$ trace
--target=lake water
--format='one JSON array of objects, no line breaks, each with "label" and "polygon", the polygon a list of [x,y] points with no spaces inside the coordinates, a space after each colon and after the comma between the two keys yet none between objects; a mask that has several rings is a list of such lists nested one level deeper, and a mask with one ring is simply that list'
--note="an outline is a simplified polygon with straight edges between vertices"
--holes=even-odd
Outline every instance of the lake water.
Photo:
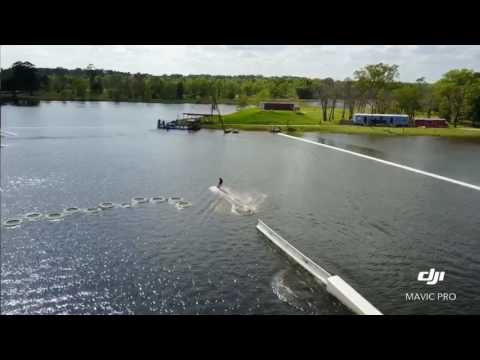
[{"label": "lake water", "polygon": [[[255,228],[258,217],[330,272],[341,276],[385,314],[480,314],[480,192],[320,147],[266,133],[244,132],[226,135],[218,131],[203,130],[196,132],[155,130],[157,118],[172,119],[183,112],[209,112],[208,106],[122,103],[43,102],[35,107],[2,106],[2,129],[19,134],[2,140],[8,146],[1,149],[1,221],[35,211],[47,213],[71,207],[88,208],[103,202],[124,203],[137,196],[181,196],[193,205],[180,210],[168,203],[150,203],[127,208],[116,207],[93,215],[82,212],[64,217],[61,221],[25,221],[16,228],[1,227],[1,311],[5,314],[344,314],[350,313],[308,275],[276,249]],[[306,138],[480,185],[480,142],[423,137],[383,137],[313,134],[305,134]],[[232,211],[232,206],[208,189],[221,177],[229,189],[256,211],[253,215]],[[405,292],[455,292],[456,301],[406,301]],[[432,268],[446,273],[444,281],[432,287],[416,280],[418,273]],[[234,111],[234,107],[222,106],[222,113]]]}]

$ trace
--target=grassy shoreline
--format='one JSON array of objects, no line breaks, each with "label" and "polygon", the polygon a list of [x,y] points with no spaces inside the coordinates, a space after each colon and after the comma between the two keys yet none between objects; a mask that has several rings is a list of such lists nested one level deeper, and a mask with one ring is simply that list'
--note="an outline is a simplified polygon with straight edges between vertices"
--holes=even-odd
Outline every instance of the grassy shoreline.
[{"label": "grassy shoreline", "polygon": [[[278,125],[282,132],[287,133],[317,132],[360,135],[387,136],[434,136],[447,137],[480,138],[480,131],[471,131],[471,129],[459,128],[438,129],[434,128],[400,128],[378,127],[370,127],[343,125],[296,125],[290,126],[296,130],[287,132],[287,127],[283,125]],[[226,128],[232,128],[247,131],[270,131],[273,125],[257,124],[226,124]],[[221,124],[202,125],[203,128],[221,130]]]},{"label": "grassy shoreline", "polygon": [[[296,133],[311,132],[316,132],[346,134],[358,134],[380,136],[439,136],[461,138],[480,138],[480,128],[465,127],[433,128],[401,128],[340,125],[339,122],[342,117],[342,109],[335,109],[333,121],[321,122],[322,116],[320,108],[303,104],[299,113],[283,111],[264,111],[254,107],[249,107],[224,116],[225,127],[248,131],[269,131],[274,127],[278,127],[284,132]],[[23,95],[16,98],[21,101],[72,101],[85,102],[89,101],[147,103],[183,104],[187,103],[200,104],[210,104],[205,100],[161,100],[157,99],[148,101],[135,99],[125,99],[117,101],[100,98],[81,99],[72,97],[65,99],[58,96],[47,96],[39,95],[31,96]],[[202,124],[203,128],[210,129],[221,129],[221,125],[218,120],[211,124]],[[14,99],[10,96],[0,96],[0,102],[4,103]],[[224,104],[234,105],[234,102],[220,101]],[[295,130],[289,132],[286,124]]]},{"label": "grassy shoreline", "polygon": [[[294,130],[289,132],[299,133],[306,132],[317,132],[347,134],[358,134],[384,136],[438,136],[470,138],[480,138],[480,131],[471,131],[480,129],[459,127],[455,128],[403,128],[381,127],[358,126],[352,125],[340,125],[339,122],[342,117],[342,109],[336,109],[334,116],[334,120],[330,122],[321,122],[320,108],[306,107],[301,109],[301,114],[292,112],[280,111],[265,111],[255,108],[250,108],[241,110],[235,113],[224,116],[224,123],[227,128],[233,128],[241,130],[256,131],[269,131],[274,127],[279,127],[283,132],[287,132],[287,126]],[[204,125],[205,128],[216,129],[221,129],[220,122],[215,122],[214,124]]]}]

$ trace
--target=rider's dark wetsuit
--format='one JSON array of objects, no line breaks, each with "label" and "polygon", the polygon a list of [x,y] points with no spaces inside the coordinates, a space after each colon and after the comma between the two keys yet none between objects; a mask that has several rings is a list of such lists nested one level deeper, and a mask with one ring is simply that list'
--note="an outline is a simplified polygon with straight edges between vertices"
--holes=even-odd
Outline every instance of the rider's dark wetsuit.
[{"label": "rider's dark wetsuit", "polygon": [[219,182],[217,186],[219,189],[220,189],[223,183],[223,179],[221,178],[219,178]]}]

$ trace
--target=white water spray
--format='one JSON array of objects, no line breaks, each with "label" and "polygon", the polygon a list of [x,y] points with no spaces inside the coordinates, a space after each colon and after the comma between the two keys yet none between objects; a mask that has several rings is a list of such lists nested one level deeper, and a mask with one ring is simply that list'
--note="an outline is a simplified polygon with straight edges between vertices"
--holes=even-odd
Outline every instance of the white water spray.
[{"label": "white water spray", "polygon": [[255,214],[261,204],[265,200],[266,196],[265,194],[251,193],[242,193],[234,191],[229,188],[224,186],[220,189],[216,186],[210,186],[209,190],[218,195],[227,202],[231,205],[231,212],[237,215],[251,215]]}]

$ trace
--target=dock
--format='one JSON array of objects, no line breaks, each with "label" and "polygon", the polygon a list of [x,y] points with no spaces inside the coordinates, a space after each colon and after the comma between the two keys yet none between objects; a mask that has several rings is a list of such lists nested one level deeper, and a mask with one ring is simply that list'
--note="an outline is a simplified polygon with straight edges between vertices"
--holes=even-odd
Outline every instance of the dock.
[{"label": "dock", "polygon": [[217,116],[212,113],[194,113],[184,112],[182,114],[184,118],[187,117],[199,118],[200,119],[202,123],[209,124],[213,123],[214,117]]},{"label": "dock", "polygon": [[201,126],[201,117],[195,118],[189,118],[179,119],[171,121],[166,121],[158,118],[157,125],[157,129],[174,130],[191,130],[193,131],[200,130]]},{"label": "dock", "polygon": [[262,221],[259,218],[256,228],[265,235],[268,239],[285,253],[293,260],[313,276],[318,281],[325,286],[327,291],[341,302],[357,315],[382,315],[382,313],[339,276],[331,274],[302,253]]},{"label": "dock", "polygon": [[213,115],[209,113],[188,113],[184,112],[183,115],[189,117],[187,116],[200,117],[212,117]]}]

